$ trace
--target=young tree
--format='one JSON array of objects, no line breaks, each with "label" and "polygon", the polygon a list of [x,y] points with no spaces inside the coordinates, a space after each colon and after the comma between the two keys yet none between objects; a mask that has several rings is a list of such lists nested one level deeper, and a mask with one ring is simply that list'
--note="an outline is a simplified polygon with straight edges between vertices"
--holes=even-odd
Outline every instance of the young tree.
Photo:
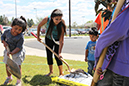
[{"label": "young tree", "polygon": [[8,25],[9,21],[7,17],[4,15],[2,16],[0,16],[0,24],[4,25]]},{"label": "young tree", "polygon": [[0,24],[4,23],[3,22],[3,19],[1,15],[0,17]]},{"label": "young tree", "polygon": [[92,20],[88,21],[85,23],[92,23],[94,21]]},{"label": "young tree", "polygon": [[75,28],[77,27],[77,23],[75,22],[73,22],[72,27]]},{"label": "young tree", "polygon": [[29,19],[31,20],[27,19],[27,23],[30,28],[33,24],[34,24],[33,19]]},{"label": "young tree", "polygon": [[14,17],[12,17],[11,22],[14,20]]},{"label": "young tree", "polygon": [[[41,17],[37,17],[36,20],[37,18],[36,23],[38,24],[44,19]],[[42,26],[42,28],[46,28],[47,24],[46,24]]]}]

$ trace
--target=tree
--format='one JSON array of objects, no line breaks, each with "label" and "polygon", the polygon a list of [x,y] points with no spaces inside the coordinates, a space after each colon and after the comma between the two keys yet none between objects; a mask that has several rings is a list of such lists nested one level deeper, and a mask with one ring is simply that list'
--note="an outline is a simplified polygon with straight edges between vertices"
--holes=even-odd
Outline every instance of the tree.
[{"label": "tree", "polygon": [[11,22],[14,20],[14,17],[12,17]]},{"label": "tree", "polygon": [[3,22],[3,19],[1,15],[0,17],[0,24],[4,23]]},{"label": "tree", "polygon": [[38,24],[44,19],[42,17],[36,17],[36,23]]},{"label": "tree", "polygon": [[72,27],[75,28],[77,27],[77,23],[75,22],[73,22]]},{"label": "tree", "polygon": [[8,25],[9,21],[7,17],[4,15],[2,16],[0,16],[0,24],[4,25]]},{"label": "tree", "polygon": [[[44,19],[41,17],[37,17],[36,20],[37,18],[36,23],[38,24]],[[41,27],[45,28],[47,27],[47,24],[46,24]]]},{"label": "tree", "polygon": [[88,23],[92,23],[94,21],[92,20],[88,21],[86,22]]},{"label": "tree", "polygon": [[27,23],[30,28],[33,24],[34,24],[33,19],[29,19],[31,20],[27,19]]}]

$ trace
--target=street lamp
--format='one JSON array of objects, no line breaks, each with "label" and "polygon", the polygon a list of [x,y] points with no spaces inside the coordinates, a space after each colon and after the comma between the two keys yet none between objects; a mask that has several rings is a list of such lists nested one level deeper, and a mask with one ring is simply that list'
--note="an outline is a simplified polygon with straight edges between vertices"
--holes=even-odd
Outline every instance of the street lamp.
[{"label": "street lamp", "polygon": [[85,25],[84,20],[85,16],[82,16],[83,20],[83,24],[81,25]]},{"label": "street lamp", "polygon": [[17,5],[16,0],[15,1],[15,18],[17,18]]},{"label": "street lamp", "polygon": [[35,11],[36,9],[36,18],[37,16],[37,8],[34,8]]}]

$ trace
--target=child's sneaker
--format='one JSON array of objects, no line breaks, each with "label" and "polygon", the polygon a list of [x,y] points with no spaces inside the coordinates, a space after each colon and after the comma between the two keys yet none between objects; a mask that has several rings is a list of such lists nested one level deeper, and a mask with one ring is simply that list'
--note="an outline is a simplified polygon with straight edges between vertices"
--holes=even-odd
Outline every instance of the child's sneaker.
[{"label": "child's sneaker", "polygon": [[12,81],[12,78],[7,78],[5,82],[4,81],[4,85],[6,85]]},{"label": "child's sneaker", "polygon": [[16,84],[14,85],[19,86],[23,86],[21,84],[21,80],[20,82],[16,82]]}]

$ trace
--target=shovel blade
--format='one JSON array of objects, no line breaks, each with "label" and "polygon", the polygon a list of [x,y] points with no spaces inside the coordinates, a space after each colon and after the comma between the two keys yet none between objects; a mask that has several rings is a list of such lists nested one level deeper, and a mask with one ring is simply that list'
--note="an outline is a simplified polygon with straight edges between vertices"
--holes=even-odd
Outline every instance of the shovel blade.
[{"label": "shovel blade", "polygon": [[21,78],[21,74],[20,69],[17,63],[12,60],[13,59],[8,58],[7,61],[7,66],[8,64],[7,70],[12,74],[19,79]]}]

